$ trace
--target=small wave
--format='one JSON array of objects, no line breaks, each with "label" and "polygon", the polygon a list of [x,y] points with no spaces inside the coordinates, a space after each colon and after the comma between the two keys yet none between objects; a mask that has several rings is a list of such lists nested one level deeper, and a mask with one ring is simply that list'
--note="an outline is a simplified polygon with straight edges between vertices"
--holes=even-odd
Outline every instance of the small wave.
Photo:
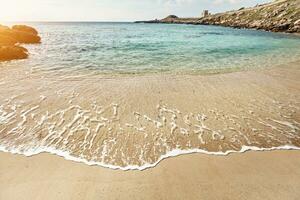
[{"label": "small wave", "polygon": [[205,150],[199,149],[193,149],[187,150],[175,149],[166,153],[166,154],[161,156],[155,163],[150,163],[139,166],[135,165],[129,166],[124,167],[115,165],[107,164],[103,162],[88,161],[88,160],[80,158],[70,155],[70,153],[66,151],[63,151],[51,148],[42,148],[35,150],[29,150],[26,152],[21,152],[16,149],[7,150],[5,147],[0,146],[0,151],[13,154],[24,155],[27,157],[31,157],[43,153],[48,153],[62,157],[67,160],[86,164],[90,166],[99,166],[115,170],[121,170],[125,171],[132,170],[137,170],[142,171],[147,169],[156,167],[160,162],[168,158],[175,157],[182,155],[192,154],[199,153],[210,155],[221,156],[226,156],[233,153],[244,153],[248,151],[263,151],[286,150],[300,150],[300,147],[293,146],[287,145],[282,146],[267,148],[261,148],[253,146],[242,146],[241,150],[239,151],[230,150],[225,152],[210,152]]}]

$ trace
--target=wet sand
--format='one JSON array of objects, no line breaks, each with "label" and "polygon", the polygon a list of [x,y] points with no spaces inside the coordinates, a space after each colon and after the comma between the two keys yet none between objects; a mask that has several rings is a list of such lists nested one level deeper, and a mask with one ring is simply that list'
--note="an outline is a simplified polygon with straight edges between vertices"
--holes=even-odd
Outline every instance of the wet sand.
[{"label": "wet sand", "polygon": [[4,153],[0,153],[0,200],[23,200],[55,199],[59,200],[94,199],[150,199],[179,199],[197,199],[213,200],[217,199],[228,200],[298,200],[300,195],[300,151],[274,151],[272,152],[249,152],[242,154],[235,154],[228,156],[214,156],[202,154],[195,154],[176,157],[164,160],[157,167],[142,171],[124,171],[107,169],[100,167],[93,167],[80,163],[69,161],[55,155],[43,154],[31,157],[26,157]]},{"label": "wet sand", "polygon": [[240,151],[246,146],[265,149],[285,146],[300,147],[300,73],[299,62],[266,69],[260,69],[230,73],[209,75],[187,75],[165,74],[133,75],[104,75],[87,72],[77,74],[73,72],[33,71],[29,68],[4,68],[0,76],[0,95],[0,120],[0,147],[8,151],[31,155],[42,152],[54,152],[60,155],[71,156],[75,159],[107,167],[127,169],[142,169],[155,166],[164,156],[174,152],[203,150],[210,153],[223,154],[234,151]]},{"label": "wet sand", "polygon": [[[300,121],[300,71],[299,62],[273,68],[213,75],[163,75],[106,77],[94,76],[65,77],[56,76],[51,73],[32,72],[26,68],[12,69],[3,68],[0,77],[0,106],[0,145],[12,151],[17,150],[29,154],[41,146],[45,146],[69,151],[71,155],[116,166],[143,165],[155,162],[169,150],[198,148],[213,152],[231,150],[239,151],[243,145],[255,146],[259,148],[277,147],[283,145],[292,145],[300,147],[299,125]],[[153,168],[142,171],[127,171],[115,170],[68,161],[58,156],[45,153],[30,157],[0,152],[0,199],[161,199],[223,199],[227,200],[256,199],[280,199],[296,200],[300,195],[300,151],[284,151],[236,153],[228,156],[217,156],[201,154],[184,155],[166,159]]]}]

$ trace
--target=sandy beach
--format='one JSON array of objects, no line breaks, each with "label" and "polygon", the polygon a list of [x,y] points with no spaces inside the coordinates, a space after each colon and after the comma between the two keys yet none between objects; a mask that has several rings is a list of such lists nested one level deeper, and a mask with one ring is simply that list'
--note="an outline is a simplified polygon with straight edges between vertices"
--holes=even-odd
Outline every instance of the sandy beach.
[{"label": "sandy beach", "polygon": [[0,2],[0,200],[162,200],[300,200],[300,0],[254,0],[250,1],[216,0],[211,1],[181,0],[138,1],[126,0],[117,3],[112,1],[80,1],[52,0],[39,5],[32,1],[11,0]]},{"label": "sandy beach", "polygon": [[[141,171],[127,171],[107,169],[100,166],[89,166],[85,164],[67,160],[58,156],[45,153],[29,157],[7,153],[0,153],[0,199],[10,200],[17,199],[140,199],[209,199],[240,200],[244,199],[297,200],[300,194],[300,151],[294,150],[236,153],[225,156],[217,156],[202,154],[183,155],[163,160],[156,167]],[[258,146],[266,147],[281,144],[275,142],[271,143],[258,136],[269,130],[273,138],[278,134],[282,141],[298,145],[299,130],[297,126],[299,119],[298,107],[299,103],[299,63],[291,63],[287,65],[267,69],[211,75],[177,76],[173,79],[160,76],[145,77],[145,76],[113,78],[113,83],[109,80],[103,81],[100,88],[93,78],[86,82],[82,82],[75,78],[60,81],[60,87],[68,88],[72,86],[74,81],[79,84],[78,93],[82,92],[86,95],[91,96],[110,87],[109,93],[101,93],[113,97],[122,89],[127,90],[126,94],[122,93],[119,97],[129,110],[119,110],[122,114],[121,120],[129,120],[135,105],[139,105],[140,111],[148,112],[154,117],[153,107],[161,98],[178,107],[182,112],[195,109],[198,100],[202,102],[201,106],[204,110],[214,106],[218,109],[223,109],[225,113],[236,113],[236,115],[250,115],[247,110],[251,108],[252,112],[259,113],[260,119],[264,116],[266,121],[272,117],[284,117],[295,124],[271,123],[257,135],[248,130],[245,122],[236,120],[245,128],[245,135],[249,136],[249,140],[261,142]],[[32,85],[37,84],[40,79],[40,75],[33,74],[28,76],[20,73],[18,80],[27,84],[19,84],[22,91],[31,91],[31,96],[22,95],[22,99],[31,99],[40,98],[41,92],[47,95],[48,106],[42,109],[54,110],[70,99],[61,98],[68,94],[60,93],[61,97],[57,98],[53,92],[57,85],[49,78],[44,80],[44,85],[38,89],[33,89]],[[215,127],[229,123],[230,119],[220,117],[220,123],[209,122],[209,126]],[[11,95],[16,92],[16,87],[1,87],[1,91]],[[36,115],[29,117],[27,122],[28,128],[35,124],[35,118],[43,111],[39,111]],[[12,78],[8,71],[3,70],[2,80],[6,82]],[[254,114],[248,124],[253,127],[258,124]],[[157,159],[157,155],[152,152],[146,157],[151,161]],[[2,129],[2,139],[13,142],[19,141],[5,138],[6,129]],[[74,98],[82,106],[87,106],[88,102],[81,104],[84,99]],[[132,145],[130,137],[121,147]],[[180,134],[174,140],[186,143]],[[290,140],[284,139],[284,134],[291,136],[292,132],[294,137]],[[185,104],[189,98],[194,99],[193,104]],[[247,105],[252,98],[256,98],[256,103]],[[40,129],[37,135],[44,134],[44,129]],[[148,137],[140,143],[151,141]],[[103,102],[112,100],[104,97]],[[90,90],[82,90],[89,85]],[[148,95],[149,92],[155,93],[155,96]],[[159,91],[166,91],[162,96]],[[207,146],[213,150],[215,146]],[[208,142],[214,141],[207,137]],[[238,139],[243,142],[248,142],[243,139]],[[130,149],[128,155],[134,151]],[[107,156],[106,161],[110,161]]]},{"label": "sandy beach", "polygon": [[27,155],[32,155],[42,152],[53,152],[60,155],[71,156],[80,160],[108,167],[126,169],[144,169],[155,165],[161,158],[174,152],[186,151],[195,152],[199,149],[209,153],[226,154],[233,151],[238,152],[246,146],[265,149],[285,146],[300,147],[299,130],[300,75],[299,64],[296,62],[271,68],[210,75],[180,75],[169,74],[127,75],[75,74],[70,73],[56,74],[45,72],[32,72],[24,68],[4,68],[0,76],[0,80],[5,86],[0,87],[0,93],[5,95],[0,96],[0,141],[1,147],[10,152],[17,152]]},{"label": "sandy beach", "polygon": [[217,199],[228,200],[298,200],[300,193],[300,151],[274,151],[272,152],[249,152],[242,154],[236,154],[228,156],[214,156],[202,154],[196,154],[181,156],[164,160],[155,168],[142,171],[125,171],[105,169],[97,166],[93,167],[80,163],[75,163],[53,155],[43,154],[31,158],[4,153],[0,153],[0,199],[10,200],[41,199],[74,200],[85,199],[89,200],[98,199],[189,199],[200,199],[213,200]]}]

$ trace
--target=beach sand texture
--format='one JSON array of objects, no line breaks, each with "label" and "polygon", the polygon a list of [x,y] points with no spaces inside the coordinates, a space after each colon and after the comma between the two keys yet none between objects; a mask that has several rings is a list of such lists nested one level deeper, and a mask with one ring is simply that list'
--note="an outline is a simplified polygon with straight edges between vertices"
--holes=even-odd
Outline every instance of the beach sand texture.
[{"label": "beach sand texture", "polygon": [[0,81],[6,85],[0,88],[0,93],[5,95],[0,96],[0,143],[2,150],[30,155],[46,151],[79,159],[90,164],[96,164],[112,168],[131,169],[143,169],[154,166],[164,156],[168,154],[181,154],[181,151],[204,151],[209,153],[224,154],[229,152],[240,151],[246,146],[254,147],[258,149],[285,147],[300,148],[299,124],[300,120],[299,104],[300,100],[300,72],[298,63],[292,63],[288,65],[269,69],[210,75],[171,75],[165,74],[133,76],[80,75],[68,77],[43,73],[26,73],[22,68],[10,69],[3,69]]},{"label": "beach sand texture", "polygon": [[272,152],[249,152],[242,154],[236,154],[228,156],[214,156],[202,154],[185,155],[165,160],[161,164],[154,168],[143,171],[124,171],[107,169],[96,166],[92,167],[81,163],[75,163],[53,155],[43,154],[28,158],[0,152],[0,200],[38,200],[42,199],[49,200],[79,200],[84,199],[89,200],[104,199],[108,200],[125,199],[143,199],[147,200],[162,199],[180,200],[184,199],[197,200],[201,199],[212,200],[298,200],[300,195],[300,151],[274,151]]},{"label": "beach sand texture", "polygon": [[[227,150],[240,150],[244,145],[255,146],[259,149],[287,145],[299,147],[299,85],[300,78],[299,63],[290,63],[286,65],[267,69],[210,75],[174,75],[121,76],[111,77],[97,75],[86,77],[82,75],[66,77],[52,76],[46,73],[26,73],[23,68],[2,69],[0,87],[1,96],[0,139],[1,146],[4,150],[29,155],[38,153],[42,145],[47,145],[55,153],[53,149],[68,150],[70,155],[83,159],[90,164],[96,164],[109,167],[137,169],[158,161],[160,156],[173,149],[204,149],[209,152],[223,152]],[[141,171],[135,170],[128,171],[116,170],[70,161],[58,156],[45,153],[29,157],[7,153],[0,153],[0,199],[8,200],[19,199],[171,199],[204,199],[241,200],[245,199],[298,200],[300,195],[300,152],[296,150],[236,153],[226,156],[219,156],[200,154],[191,154],[165,159],[155,167]],[[206,130],[198,132],[193,129],[201,127]],[[187,133],[181,129],[185,127],[190,128]],[[156,126],[160,119],[163,126]],[[100,104],[105,108],[101,113]],[[92,163],[93,158],[100,163]],[[122,134],[116,131],[124,129]],[[70,112],[66,110],[73,106]],[[95,134],[97,128],[100,134]],[[73,129],[75,134],[70,134]]]}]

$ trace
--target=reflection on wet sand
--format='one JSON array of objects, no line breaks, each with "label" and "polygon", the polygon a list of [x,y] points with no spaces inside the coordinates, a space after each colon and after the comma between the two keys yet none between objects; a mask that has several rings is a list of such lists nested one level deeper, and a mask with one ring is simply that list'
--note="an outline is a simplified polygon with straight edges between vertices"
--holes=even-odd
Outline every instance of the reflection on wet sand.
[{"label": "reflection on wet sand", "polygon": [[97,164],[114,168],[131,169],[142,169],[155,164],[164,157],[191,152],[201,152],[221,154],[244,150],[251,147],[256,150],[278,148],[293,148],[300,147],[300,110],[299,82],[300,72],[295,62],[290,68],[283,67],[258,71],[241,72],[208,76],[194,75],[173,75],[123,76],[109,77],[105,75],[77,76],[52,76],[51,74],[33,73],[20,68],[14,69],[4,69],[0,77],[0,82],[7,87],[0,87],[0,102],[0,145],[3,150],[31,155],[44,151],[56,152],[90,164]]}]

